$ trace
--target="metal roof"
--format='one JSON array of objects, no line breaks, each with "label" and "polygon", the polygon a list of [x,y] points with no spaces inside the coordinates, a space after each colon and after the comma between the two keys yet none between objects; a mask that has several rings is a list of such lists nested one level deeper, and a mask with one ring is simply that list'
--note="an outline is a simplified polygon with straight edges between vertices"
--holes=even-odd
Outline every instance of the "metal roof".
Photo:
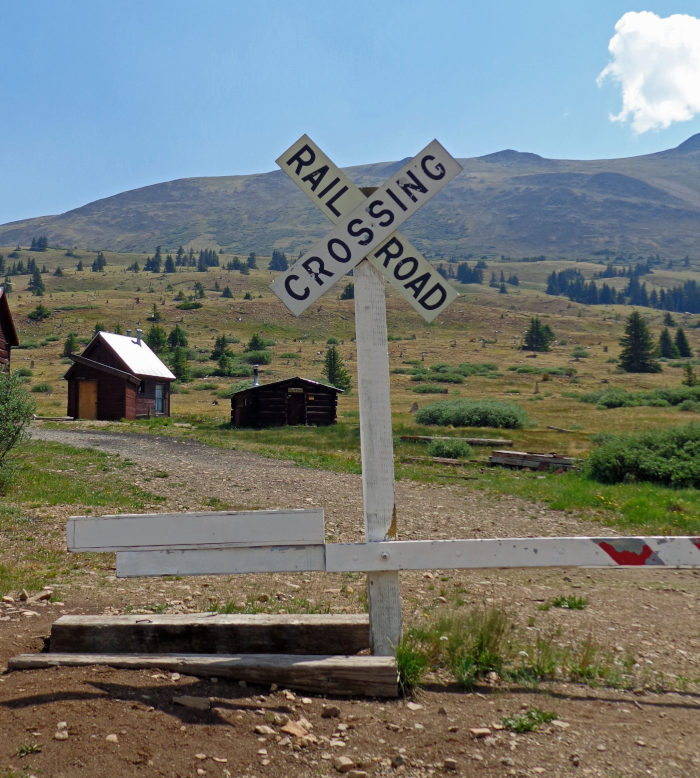
[{"label": "metal roof", "polygon": [[[125,364],[130,371],[136,375],[162,378],[174,380],[176,377],[142,339],[101,331],[95,336],[102,338],[105,342]],[[89,350],[89,345],[85,351]]]}]

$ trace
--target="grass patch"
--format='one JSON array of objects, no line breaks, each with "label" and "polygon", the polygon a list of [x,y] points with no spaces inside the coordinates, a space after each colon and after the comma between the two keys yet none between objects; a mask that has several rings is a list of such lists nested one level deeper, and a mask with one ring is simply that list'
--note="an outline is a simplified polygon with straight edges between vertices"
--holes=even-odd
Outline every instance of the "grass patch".
[{"label": "grass patch", "polygon": [[456,439],[450,440],[437,440],[431,441],[428,447],[428,455],[432,457],[437,457],[455,459],[468,459],[472,454],[472,449],[470,445],[464,441]]},{"label": "grass patch", "polygon": [[502,718],[501,723],[507,730],[518,733],[523,733],[537,730],[542,724],[549,723],[557,718],[556,713],[544,711],[536,707],[528,710],[522,714]]},{"label": "grass patch", "polygon": [[588,604],[587,598],[574,595],[559,595],[543,605],[539,606],[539,610],[547,611],[553,608],[559,608],[575,610],[583,610]]}]

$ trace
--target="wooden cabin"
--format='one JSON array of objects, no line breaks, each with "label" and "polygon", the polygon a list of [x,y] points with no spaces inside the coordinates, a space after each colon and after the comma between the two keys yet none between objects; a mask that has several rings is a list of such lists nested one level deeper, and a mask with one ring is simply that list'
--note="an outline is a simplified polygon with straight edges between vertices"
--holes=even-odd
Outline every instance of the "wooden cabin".
[{"label": "wooden cabin", "polygon": [[73,364],[63,377],[68,383],[67,414],[76,418],[108,420],[130,419],[170,415],[170,385],[176,377],[141,338],[141,330],[137,330],[137,336],[133,339],[128,330],[126,336],[103,332],[96,333],[81,355],[70,355]]},{"label": "wooden cabin", "polygon": [[10,369],[11,352],[11,348],[20,345],[7,299],[7,295],[4,286],[0,286],[0,369]]},{"label": "wooden cabin", "polygon": [[231,424],[235,427],[266,427],[304,425],[309,426],[320,426],[334,424],[336,420],[337,396],[343,390],[311,380],[297,377],[255,386],[238,392],[231,397]]}]

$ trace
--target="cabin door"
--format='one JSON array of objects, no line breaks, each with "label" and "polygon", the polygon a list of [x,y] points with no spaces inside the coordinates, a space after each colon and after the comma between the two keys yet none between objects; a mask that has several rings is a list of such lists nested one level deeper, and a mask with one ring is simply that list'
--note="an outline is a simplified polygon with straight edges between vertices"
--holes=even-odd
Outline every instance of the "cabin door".
[{"label": "cabin door", "polygon": [[79,392],[78,405],[78,417],[82,419],[97,419],[97,380],[78,381]]},{"label": "cabin door", "polygon": [[287,396],[287,422],[289,426],[305,425],[306,421],[305,414],[305,397],[303,391],[296,393],[289,393]]}]

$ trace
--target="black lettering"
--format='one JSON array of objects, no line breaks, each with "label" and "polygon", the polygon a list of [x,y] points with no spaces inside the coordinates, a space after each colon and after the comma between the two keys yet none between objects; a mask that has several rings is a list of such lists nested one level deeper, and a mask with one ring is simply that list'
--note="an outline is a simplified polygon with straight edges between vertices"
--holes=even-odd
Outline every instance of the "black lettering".
[{"label": "black lettering", "polygon": [[403,211],[407,211],[407,208],[390,188],[387,188],[387,193],[399,206]]},{"label": "black lettering", "polygon": [[325,175],[328,171],[328,165],[323,165],[316,170],[308,174],[302,178],[302,181],[307,182],[307,181],[311,182],[311,190],[314,191],[318,185],[323,179]]},{"label": "black lettering", "polygon": [[[320,257],[312,256],[304,261],[302,265],[309,275],[313,277],[318,284],[318,285],[323,286],[324,282],[321,278],[321,274],[329,277],[333,277],[332,273],[325,269],[324,263]],[[315,270],[311,267],[315,264],[317,266]]]},{"label": "black lettering", "polygon": [[291,297],[297,300],[304,300],[309,296],[310,292],[309,288],[305,287],[303,293],[297,293],[292,289],[291,284],[293,280],[299,280],[299,276],[293,274],[286,277],[284,283],[285,289],[289,295]]},{"label": "black lettering", "polygon": [[332,182],[323,189],[318,195],[319,198],[322,198],[341,180],[337,177],[335,177]]},{"label": "black lettering", "polygon": [[427,168],[427,162],[436,160],[435,159],[434,155],[425,155],[421,160],[421,167],[424,173],[430,178],[434,180],[438,180],[444,177],[446,173],[444,166],[440,163],[437,163],[432,171]]},{"label": "black lettering", "polygon": [[[393,223],[395,218],[393,213],[389,208],[385,208],[378,212],[375,212],[376,208],[385,204],[381,199],[376,199],[370,203],[366,211],[375,219],[379,219],[379,226],[386,227]],[[380,217],[384,217],[384,216],[388,217],[386,221],[381,221]]]},{"label": "black lettering", "polygon": [[343,186],[331,199],[326,202],[326,206],[339,218],[341,214],[333,205],[333,203],[346,192],[348,188],[347,186]]},{"label": "black lettering", "polygon": [[[440,306],[444,301],[446,299],[447,293],[441,283],[438,282],[420,298],[419,302],[424,309],[429,310],[433,310]],[[439,298],[433,303],[428,303],[429,298],[436,292],[439,294]]]},{"label": "black lettering", "polygon": [[414,290],[414,296],[417,300],[419,294],[423,291],[423,290],[430,278],[430,274],[426,272],[412,281],[404,285],[404,288]]},{"label": "black lettering", "polygon": [[363,246],[368,244],[373,239],[374,234],[370,227],[362,227],[359,229],[355,230],[354,226],[363,224],[362,219],[357,218],[352,220],[348,223],[347,230],[348,234],[354,237],[358,238],[363,235],[366,237],[358,241],[358,245]]},{"label": "black lettering", "polygon": [[[311,147],[306,144],[285,162],[289,166],[296,162],[296,169],[295,174],[298,176],[302,168],[312,164],[315,160],[315,153]],[[302,156],[306,154],[310,155],[305,159]]]},{"label": "black lettering", "polygon": [[415,190],[421,193],[427,193],[427,189],[411,171],[408,171],[406,175],[414,182],[412,183],[405,180],[398,180],[396,182],[401,189],[413,202],[417,202],[417,198],[415,196],[410,190]]},{"label": "black lettering", "polygon": [[[337,261],[343,263],[348,262],[352,257],[352,252],[345,242],[338,238],[332,238],[328,241],[327,248],[330,255]],[[336,253],[336,246],[342,247],[342,251],[344,252],[344,256],[341,256]]]},{"label": "black lettering", "polygon": [[382,265],[387,268],[391,259],[395,259],[401,256],[403,252],[403,246],[399,240],[395,237],[393,237],[374,252],[374,257],[380,260],[380,254],[384,254],[385,257]]},{"label": "black lettering", "polygon": [[[394,275],[396,279],[402,281],[407,279],[415,273],[418,267],[418,260],[413,257],[406,257],[399,262],[394,269]],[[403,267],[409,267],[408,271],[404,271],[400,272]]]}]

